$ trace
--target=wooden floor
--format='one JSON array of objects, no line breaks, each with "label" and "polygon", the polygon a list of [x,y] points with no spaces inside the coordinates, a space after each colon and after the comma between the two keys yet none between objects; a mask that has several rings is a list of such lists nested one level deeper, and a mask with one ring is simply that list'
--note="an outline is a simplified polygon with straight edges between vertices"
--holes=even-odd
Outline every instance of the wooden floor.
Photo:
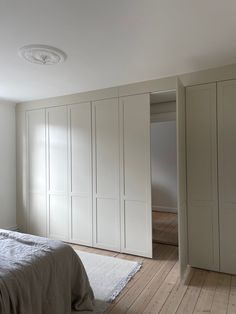
[{"label": "wooden floor", "polygon": [[196,269],[191,269],[184,283],[180,281],[179,277],[178,252],[178,248],[173,246],[154,244],[154,259],[148,259],[134,256],[96,249],[84,247],[76,245],[71,245],[76,249],[94,253],[143,262],[143,266],[139,272],[134,276],[121,293],[110,306],[105,314],[112,313],[137,313],[170,314],[174,313],[183,314],[199,313],[226,314],[236,314],[236,276],[232,276],[224,274]]},{"label": "wooden floor", "polygon": [[167,244],[178,245],[178,218],[176,213],[172,213],[164,212],[153,211],[152,214],[153,237],[153,241],[159,243]]}]

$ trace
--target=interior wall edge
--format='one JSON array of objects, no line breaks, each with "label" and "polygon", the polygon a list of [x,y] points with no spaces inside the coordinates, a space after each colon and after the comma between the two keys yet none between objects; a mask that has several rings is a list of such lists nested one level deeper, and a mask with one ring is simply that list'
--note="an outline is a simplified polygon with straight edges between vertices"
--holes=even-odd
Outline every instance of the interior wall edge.
[{"label": "interior wall edge", "polygon": [[16,123],[15,110],[15,103],[11,102],[0,102],[0,143],[1,147],[0,164],[0,197],[1,201],[0,212],[0,227],[6,229],[10,226],[14,226],[16,223],[16,132],[15,127]]}]

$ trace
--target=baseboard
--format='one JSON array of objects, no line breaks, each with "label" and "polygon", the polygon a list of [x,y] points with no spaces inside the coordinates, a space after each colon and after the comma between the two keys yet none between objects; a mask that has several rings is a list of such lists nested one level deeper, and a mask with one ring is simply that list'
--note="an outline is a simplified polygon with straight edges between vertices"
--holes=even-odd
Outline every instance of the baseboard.
[{"label": "baseboard", "polygon": [[177,213],[177,208],[170,207],[158,206],[153,205],[152,208],[153,212],[154,211],[164,212]]}]

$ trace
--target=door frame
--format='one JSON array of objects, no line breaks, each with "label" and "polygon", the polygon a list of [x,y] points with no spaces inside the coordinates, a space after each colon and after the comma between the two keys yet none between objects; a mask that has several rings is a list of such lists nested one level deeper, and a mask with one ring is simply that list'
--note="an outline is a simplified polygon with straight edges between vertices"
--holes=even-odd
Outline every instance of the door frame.
[{"label": "door frame", "polygon": [[[178,240],[179,262],[180,268],[179,268],[181,280],[183,278],[187,269],[188,261],[187,228],[187,195],[186,162],[186,122],[185,87],[178,77],[176,80],[176,137],[177,143],[176,141],[177,150],[176,148],[177,162],[177,202],[178,224]],[[171,90],[165,90],[163,91],[151,92],[150,95],[154,93],[166,92]],[[151,119],[150,121],[150,127],[151,125]]]}]

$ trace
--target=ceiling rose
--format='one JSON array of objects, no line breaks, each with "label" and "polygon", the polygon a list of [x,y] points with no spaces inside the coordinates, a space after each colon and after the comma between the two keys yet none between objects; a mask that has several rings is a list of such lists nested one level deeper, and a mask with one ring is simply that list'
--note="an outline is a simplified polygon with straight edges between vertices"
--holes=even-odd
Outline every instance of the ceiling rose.
[{"label": "ceiling rose", "polygon": [[36,44],[34,45],[29,45],[21,47],[18,52],[19,56],[31,63],[34,63],[42,65],[52,65],[64,62],[66,58],[66,54],[62,51],[54,47],[49,46],[45,45],[40,45]]}]

